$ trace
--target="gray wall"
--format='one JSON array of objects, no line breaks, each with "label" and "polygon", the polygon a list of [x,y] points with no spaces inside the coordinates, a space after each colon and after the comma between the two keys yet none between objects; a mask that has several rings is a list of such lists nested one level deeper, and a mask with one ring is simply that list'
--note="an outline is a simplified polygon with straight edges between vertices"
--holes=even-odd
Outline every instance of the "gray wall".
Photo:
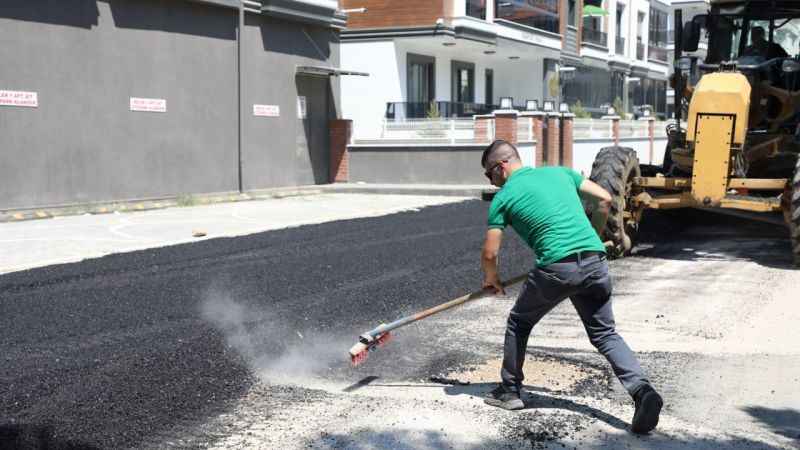
[{"label": "gray wall", "polygon": [[440,147],[430,146],[419,147],[403,146],[392,147],[384,146],[349,146],[349,182],[412,184],[416,183],[461,184],[488,184],[480,164],[481,157],[486,145],[479,146]]},{"label": "gray wall", "polygon": [[[35,91],[39,97],[39,108],[0,107],[0,210],[92,202],[174,196],[184,194],[238,191],[239,187],[239,112],[242,119],[242,185],[245,190],[328,181],[327,119],[335,117],[338,103],[338,78],[297,79],[296,65],[338,66],[338,36],[333,29],[246,13],[240,50],[237,45],[240,9],[187,0],[0,0],[0,90]],[[316,111],[313,122],[297,120],[296,101],[299,86],[324,98],[310,107]],[[131,112],[129,97],[166,98],[167,113]],[[280,118],[253,117],[252,104],[280,104]],[[239,106],[238,51],[241,50],[241,112]]]},{"label": "gray wall", "polygon": [[[236,10],[181,1],[3,0],[0,5],[0,89],[39,92],[39,108],[0,107],[0,208],[24,207],[104,200],[153,197],[195,192],[232,191],[238,189],[237,164],[236,30],[238,19]],[[129,97],[166,98],[167,113],[130,112]]]},{"label": "gray wall", "polygon": [[[307,128],[297,117],[297,105],[298,85],[309,84],[294,73],[297,66],[339,66],[338,36],[334,30],[307,25],[299,25],[282,20],[247,13],[242,35],[242,54],[248,56],[242,59],[243,129],[242,158],[243,162],[242,174],[244,190],[315,183],[314,165],[320,165],[319,154],[309,155],[297,140],[309,139],[305,132],[324,132],[327,143],[327,127],[321,131],[319,126]],[[335,118],[338,107],[338,78],[325,77],[309,83],[327,85],[327,118]],[[255,117],[252,113],[253,104],[280,105],[280,117]],[[327,169],[327,158],[324,169],[317,168],[316,173]]]}]

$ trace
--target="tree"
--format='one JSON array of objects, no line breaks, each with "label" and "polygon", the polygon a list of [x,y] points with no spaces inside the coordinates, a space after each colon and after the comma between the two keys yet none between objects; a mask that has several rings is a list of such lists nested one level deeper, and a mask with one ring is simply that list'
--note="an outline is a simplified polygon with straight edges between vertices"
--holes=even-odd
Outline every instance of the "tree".
[{"label": "tree", "polygon": [[624,118],[626,117],[626,112],[624,109],[623,102],[621,98],[617,96],[614,100],[612,107],[613,106],[615,110],[615,114],[620,116]]},{"label": "tree", "polygon": [[578,99],[571,109],[572,113],[574,114],[576,118],[591,118],[591,113],[586,110],[583,106],[581,101]]}]

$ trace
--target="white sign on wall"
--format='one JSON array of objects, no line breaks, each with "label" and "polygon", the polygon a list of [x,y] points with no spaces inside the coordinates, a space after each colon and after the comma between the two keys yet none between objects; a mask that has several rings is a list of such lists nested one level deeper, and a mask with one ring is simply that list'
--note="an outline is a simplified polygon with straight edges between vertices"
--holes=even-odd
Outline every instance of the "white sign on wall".
[{"label": "white sign on wall", "polygon": [[36,92],[15,91],[7,90],[0,90],[0,106],[8,106],[31,107],[38,107],[38,93]]},{"label": "white sign on wall", "polygon": [[279,105],[273,105],[253,104],[253,116],[272,117],[280,117],[280,109]]},{"label": "white sign on wall", "polygon": [[304,96],[298,96],[297,99],[297,103],[298,119],[306,119],[307,117],[307,106],[306,97]]},{"label": "white sign on wall", "polygon": [[130,111],[155,112],[166,112],[167,110],[166,99],[139,98],[131,97],[130,100]]}]

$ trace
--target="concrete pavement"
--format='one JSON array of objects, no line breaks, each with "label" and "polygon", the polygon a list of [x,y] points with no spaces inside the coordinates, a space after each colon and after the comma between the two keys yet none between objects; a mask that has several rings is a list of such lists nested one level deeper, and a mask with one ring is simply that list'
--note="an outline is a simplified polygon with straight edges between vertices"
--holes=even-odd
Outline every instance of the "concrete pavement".
[{"label": "concrete pavement", "polygon": [[[104,255],[221,237],[230,237],[295,226],[362,217],[371,217],[424,207],[461,201],[470,198],[450,195],[454,192],[447,187],[414,187],[447,194],[438,196],[352,193],[341,193],[316,190],[306,195],[229,203],[219,203],[200,206],[167,208],[149,211],[60,217],[31,221],[0,223],[0,274],[54,264],[73,262]],[[375,187],[380,192],[398,192],[390,186]],[[353,191],[356,187],[345,186],[333,186],[337,189]],[[204,237],[193,237],[193,231],[203,231]],[[460,191],[467,195],[471,191]]]}]

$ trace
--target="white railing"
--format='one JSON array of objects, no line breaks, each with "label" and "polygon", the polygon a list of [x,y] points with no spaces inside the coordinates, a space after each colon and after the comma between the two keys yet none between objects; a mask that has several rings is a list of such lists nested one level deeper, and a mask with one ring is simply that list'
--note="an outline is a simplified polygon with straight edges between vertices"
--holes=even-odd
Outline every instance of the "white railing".
[{"label": "white railing", "polygon": [[666,128],[669,122],[667,121],[657,121],[654,125],[654,139],[667,139],[667,133]]},{"label": "white railing", "polygon": [[535,140],[533,128],[533,121],[528,117],[521,117],[517,119],[517,140],[520,142],[534,142]]},{"label": "white railing", "polygon": [[619,127],[619,139],[630,138],[649,138],[649,121],[645,120],[620,120]]},{"label": "white railing", "polygon": [[573,125],[573,135],[574,139],[613,139],[613,125],[611,120],[601,119],[581,119],[575,118]]},{"label": "white railing", "polygon": [[449,119],[404,119],[398,120],[384,119],[379,130],[372,129],[368,130],[355,128],[353,132],[353,144],[366,144],[395,145],[399,144],[428,145],[482,144],[490,142],[494,135],[493,121],[486,121],[487,130],[482,137],[480,132],[477,139],[475,131],[475,121],[471,118],[453,118]]}]

